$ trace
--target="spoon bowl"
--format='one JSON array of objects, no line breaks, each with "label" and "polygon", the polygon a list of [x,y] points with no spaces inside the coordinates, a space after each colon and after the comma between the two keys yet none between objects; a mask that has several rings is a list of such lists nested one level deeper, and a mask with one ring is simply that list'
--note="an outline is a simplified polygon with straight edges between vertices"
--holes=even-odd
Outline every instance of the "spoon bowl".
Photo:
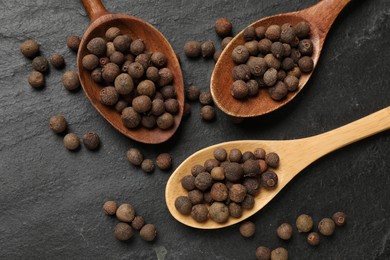
[{"label": "spoon bowl", "polygon": [[326,36],[331,26],[338,15],[342,10],[351,0],[323,0],[315,5],[306,9],[300,11],[270,16],[259,20],[249,25],[255,28],[261,26],[267,27],[273,24],[281,25],[288,23],[294,25],[302,21],[307,22],[311,27],[310,38],[313,43],[313,51],[312,58],[314,65],[313,70],[309,73],[303,73],[299,80],[298,90],[294,92],[290,92],[285,99],[278,101],[273,100],[268,94],[266,89],[260,89],[259,96],[245,100],[239,100],[234,98],[231,94],[231,87],[234,81],[231,75],[232,70],[235,65],[231,57],[231,53],[236,47],[245,43],[243,31],[236,35],[226,47],[223,51],[215,66],[211,79],[210,88],[213,99],[217,106],[226,114],[236,117],[253,117],[263,115],[279,108],[291,101],[303,88],[310,78],[318,62]]},{"label": "spoon bowl", "polygon": [[[88,98],[97,111],[114,127],[123,134],[134,140],[144,143],[153,144],[161,143],[169,139],[176,131],[180,124],[183,112],[184,102],[184,84],[180,65],[175,53],[169,43],[161,33],[153,26],[137,17],[119,14],[110,14],[102,4],[100,0],[82,0],[83,3],[91,19],[91,23],[84,35],[80,44],[77,59],[77,63],[80,82]],[[140,127],[135,129],[129,129],[122,123],[121,116],[114,108],[103,105],[99,99],[99,95],[101,87],[92,80],[90,72],[84,69],[82,65],[82,59],[88,52],[86,47],[89,41],[95,37],[101,37],[105,35],[106,30],[111,27],[117,27],[121,30],[122,34],[127,34],[133,39],[143,39],[145,43],[147,50],[152,52],[157,51],[164,53],[167,57],[168,62],[166,67],[169,68],[174,76],[174,80],[173,84],[175,88],[180,109],[178,113],[174,116],[174,126],[167,130],[162,130],[158,128],[148,129]]]},{"label": "spoon bowl", "polygon": [[[337,149],[390,128],[390,106],[370,115],[341,127],[318,135],[301,139],[289,140],[248,140],[228,142],[222,143],[205,148],[195,153],[186,159],[172,174],[167,183],[166,188],[165,195],[167,207],[174,218],[180,222],[188,226],[201,229],[216,229],[226,227],[242,221],[248,218],[260,210],[270,202],[296,175],[313,162],[323,156]],[[262,188],[259,193],[255,198],[255,203],[253,208],[249,210],[244,209],[241,218],[234,218],[230,217],[226,223],[217,223],[210,219],[203,223],[196,222],[191,216],[184,215],[178,212],[175,207],[175,201],[178,196],[185,196],[189,193],[181,186],[181,179],[185,176],[191,174],[191,168],[197,164],[202,164],[208,159],[213,158],[213,151],[219,147],[225,148],[228,152],[234,148],[240,149],[242,151],[253,151],[257,148],[262,148],[269,152],[274,152],[278,153],[280,160],[279,166],[275,171],[278,176],[278,185],[273,189],[266,189]]]}]

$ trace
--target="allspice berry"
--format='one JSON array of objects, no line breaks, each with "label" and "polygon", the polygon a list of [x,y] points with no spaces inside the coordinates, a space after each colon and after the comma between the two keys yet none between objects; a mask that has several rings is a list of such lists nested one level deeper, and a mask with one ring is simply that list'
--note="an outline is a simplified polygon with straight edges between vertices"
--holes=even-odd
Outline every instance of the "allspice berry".
[{"label": "allspice berry", "polygon": [[156,122],[158,127],[163,130],[165,130],[171,128],[174,124],[174,118],[171,113],[166,112],[164,113],[158,117]]},{"label": "allspice berry", "polygon": [[20,46],[20,50],[23,55],[27,58],[32,59],[36,57],[39,53],[39,47],[38,43],[34,40],[30,39],[23,42]]},{"label": "allspice berry", "polygon": [[67,123],[65,117],[61,115],[55,115],[50,118],[50,128],[53,132],[57,134],[61,133],[65,131],[67,127]]},{"label": "allspice berry", "polygon": [[121,222],[116,225],[114,229],[114,234],[115,238],[121,241],[125,241],[130,239],[133,236],[133,232],[132,228],[129,224]]},{"label": "allspice berry", "polygon": [[271,260],[288,260],[288,252],[285,248],[281,247],[277,248],[271,251]]},{"label": "allspice berry", "polygon": [[256,253],[256,259],[259,260],[270,260],[271,258],[271,250],[267,247],[263,246],[259,246],[258,248],[257,246]]},{"label": "allspice berry", "polygon": [[290,224],[286,223],[282,223],[277,229],[277,233],[278,237],[282,239],[283,240],[287,240],[291,239],[293,232],[292,226]]},{"label": "allspice berry", "polygon": [[301,21],[303,22],[300,22],[294,26],[295,31],[296,35],[300,38],[305,38],[309,37],[310,31],[310,26],[307,22]]},{"label": "allspice berry", "polygon": [[153,52],[150,59],[154,66],[158,67],[156,68],[161,68],[165,66],[166,66],[167,62],[167,56],[160,52]]},{"label": "allspice berry", "polygon": [[202,223],[200,222],[205,222],[208,218],[208,214],[209,212],[207,206],[204,204],[197,204],[192,207],[191,213],[191,217],[196,221]]},{"label": "allspice berry", "polygon": [[134,216],[136,217],[132,220],[131,225],[131,227],[136,230],[140,230],[145,224],[145,222],[142,216]]},{"label": "allspice berry", "polygon": [[201,45],[201,49],[202,57],[205,58],[212,58],[215,52],[215,47],[213,41],[209,40],[204,42]]},{"label": "allspice berry", "polygon": [[242,64],[246,62],[249,58],[250,55],[249,52],[244,45],[238,45],[238,46],[234,48],[231,55],[233,60],[236,64]]},{"label": "allspice berry", "polygon": [[87,54],[89,55],[85,55],[82,59],[82,64],[85,69],[90,71],[96,68],[99,64],[99,59],[96,55],[92,54]]},{"label": "allspice berry", "polygon": [[200,93],[200,88],[198,86],[194,85],[191,85],[187,88],[186,93],[186,98],[191,101],[195,101],[199,99]]},{"label": "allspice berry", "polygon": [[114,63],[107,63],[102,69],[102,76],[105,81],[109,83],[114,82],[115,78],[121,73],[121,71],[118,65]]},{"label": "allspice berry", "polygon": [[28,81],[31,87],[38,89],[44,87],[45,85],[45,78],[44,74],[38,71],[32,71],[28,78]]},{"label": "allspice berry", "polygon": [[135,41],[131,42],[130,47],[130,52],[134,55],[136,56],[144,52],[145,48],[145,45],[142,39],[136,39]]},{"label": "allspice berry", "polygon": [[320,241],[320,237],[318,233],[316,232],[312,232],[308,234],[307,239],[308,244],[312,246],[316,246],[319,245]]},{"label": "allspice berry", "polygon": [[296,220],[296,226],[298,230],[298,232],[308,232],[312,229],[313,225],[313,221],[311,217],[309,215],[305,214],[301,214]]},{"label": "allspice berry", "polygon": [[135,215],[135,210],[133,206],[129,204],[121,204],[118,208],[116,212],[116,216],[119,221],[126,222],[130,222],[134,219]]},{"label": "allspice berry", "polygon": [[124,53],[128,51],[130,47],[131,41],[130,37],[127,35],[120,35],[116,37],[115,38],[113,41],[114,46],[116,50],[121,52]]},{"label": "allspice berry", "polygon": [[65,135],[63,141],[65,148],[71,151],[73,151],[79,148],[80,144],[80,141],[77,135],[73,133],[67,133],[69,134]]},{"label": "allspice berry", "polygon": [[229,217],[229,210],[227,206],[224,203],[220,202],[213,202],[209,209],[209,217],[213,220],[218,223],[223,223],[227,221]]},{"label": "allspice berry", "polygon": [[126,107],[128,108],[123,109],[121,116],[122,121],[127,128],[132,129],[138,127],[141,122],[141,118],[140,114],[135,111],[134,108],[130,107]]},{"label": "allspice berry", "polygon": [[333,220],[337,226],[341,226],[345,225],[346,221],[346,214],[342,212],[337,212],[333,214],[332,218]]},{"label": "allspice berry", "polygon": [[304,56],[298,60],[298,65],[300,70],[305,73],[308,73],[312,71],[314,67],[314,63],[311,57],[307,56]]},{"label": "allspice berry", "polygon": [[167,170],[171,168],[172,166],[173,160],[172,156],[168,153],[162,153],[158,155],[156,159],[156,165],[157,165],[159,169],[163,170]]},{"label": "allspice berry", "polygon": [[319,222],[318,227],[318,229],[321,234],[325,236],[330,236],[334,233],[335,229],[335,223],[332,219],[328,218],[324,218]]},{"label": "allspice berry", "polygon": [[200,111],[200,114],[203,120],[208,121],[210,121],[214,120],[215,116],[215,111],[214,107],[213,107],[209,105],[206,105],[202,107]]},{"label": "allspice berry", "polygon": [[249,92],[249,89],[246,83],[242,80],[238,80],[234,81],[231,87],[231,93],[234,98],[239,99],[243,99],[247,97]]},{"label": "allspice berry", "polygon": [[53,67],[57,69],[61,69],[65,66],[65,62],[64,57],[60,54],[54,53],[56,54],[53,54],[50,58],[50,62],[53,66]]},{"label": "allspice berry", "polygon": [[221,201],[219,202],[225,201],[228,197],[228,189],[225,184],[218,182],[212,185],[210,193],[211,196],[214,201]]},{"label": "allspice berry", "polygon": [[89,150],[95,150],[99,147],[100,143],[100,139],[97,133],[93,132],[89,132],[85,134],[84,133],[83,140],[82,138],[84,146]]},{"label": "allspice berry", "polygon": [[212,105],[213,103],[213,101],[212,96],[210,91],[202,91],[199,96],[199,102],[203,105]]},{"label": "allspice berry", "polygon": [[44,73],[45,72],[49,69],[49,65],[48,61],[45,57],[41,56],[38,56],[34,58],[32,62],[32,66],[34,70]]},{"label": "allspice berry", "polygon": [[108,106],[112,106],[116,104],[118,102],[119,96],[119,95],[115,88],[111,86],[109,86],[101,89],[99,94],[100,100],[101,103]]},{"label": "allspice berry", "polygon": [[181,180],[181,183],[183,188],[188,191],[190,191],[194,189],[195,189],[195,177],[192,175],[186,175],[188,176],[184,176]]},{"label": "allspice berry", "polygon": [[271,25],[266,29],[265,33],[265,37],[271,40],[272,41],[278,41],[280,39],[281,31],[281,27],[278,25]]},{"label": "allspice berry", "polygon": [[144,158],[140,150],[136,148],[130,148],[127,152],[127,158],[131,164],[132,164],[136,166],[142,165],[141,164],[144,159]]},{"label": "allspice berry", "polygon": [[96,37],[92,39],[87,43],[87,49],[90,53],[95,55],[98,57],[104,57],[106,54],[107,49],[106,40],[100,37]]},{"label": "allspice berry", "polygon": [[266,162],[268,166],[275,168],[278,167],[280,159],[277,153],[272,152],[267,154],[266,154],[265,158],[265,162]]},{"label": "allspice berry", "polygon": [[129,74],[125,73],[122,73],[116,77],[114,83],[115,89],[119,95],[126,95],[131,93],[132,92],[134,88],[134,84],[132,79]]},{"label": "allspice berry", "polygon": [[105,35],[105,39],[106,37],[107,41],[112,42],[115,38],[121,34],[121,32],[119,28],[115,27],[111,27],[106,31]]},{"label": "allspice berry", "polygon": [[180,196],[176,198],[175,203],[175,207],[181,214],[188,215],[191,213],[192,208],[192,204],[190,200],[187,196]]},{"label": "allspice berry", "polygon": [[148,241],[152,241],[156,238],[157,232],[155,225],[151,224],[147,224],[143,226],[140,231],[140,236],[143,240]]},{"label": "allspice berry", "polygon": [[63,84],[66,89],[71,91],[76,89],[80,87],[80,83],[78,73],[74,71],[68,71],[64,73],[62,77]]},{"label": "allspice berry", "polygon": [[115,215],[116,213],[117,207],[117,203],[114,201],[106,201],[103,206],[103,210],[106,215]]},{"label": "allspice berry", "polygon": [[208,172],[201,172],[203,173],[199,173],[195,178],[195,185],[197,189],[204,191],[211,187],[212,183],[213,185],[213,180],[211,176]]},{"label": "allspice berry", "polygon": [[144,159],[146,160],[143,160],[141,164],[141,168],[144,172],[149,173],[153,172],[155,168],[155,166],[153,160],[149,159]]},{"label": "allspice berry", "polygon": [[218,36],[222,38],[231,35],[232,31],[232,24],[229,19],[225,18],[220,18],[216,20],[215,25],[215,30]]},{"label": "allspice berry", "polygon": [[198,41],[189,41],[185,43],[184,47],[184,51],[185,55],[189,58],[197,58],[201,56],[202,52],[201,47],[201,43]]},{"label": "allspice berry", "polygon": [[255,234],[256,228],[255,224],[254,223],[250,221],[246,221],[241,224],[239,229],[240,233],[242,236],[247,238],[251,237]]},{"label": "allspice berry", "polygon": [[79,37],[75,35],[71,35],[67,37],[67,44],[68,48],[75,52],[77,52],[79,48],[79,46],[81,42],[81,41],[80,37]]}]

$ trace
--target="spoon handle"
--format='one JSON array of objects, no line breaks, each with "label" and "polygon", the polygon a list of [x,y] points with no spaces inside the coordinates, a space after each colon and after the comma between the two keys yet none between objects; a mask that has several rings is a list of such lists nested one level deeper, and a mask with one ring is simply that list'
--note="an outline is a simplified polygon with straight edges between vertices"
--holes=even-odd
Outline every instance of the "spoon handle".
[{"label": "spoon handle", "polygon": [[82,2],[90,18],[92,24],[92,22],[93,22],[100,17],[104,15],[109,13],[100,0],[82,0]]},{"label": "spoon handle", "polygon": [[334,21],[339,14],[342,10],[351,0],[323,0],[313,6],[303,10],[299,12],[301,17],[309,21],[315,25],[314,28],[319,28],[319,34],[323,34],[321,36],[325,37]]},{"label": "spoon handle", "polygon": [[390,106],[365,117],[333,130],[314,136],[302,139],[299,140],[299,144],[302,150],[309,155],[306,162],[301,162],[305,165],[307,165],[321,157],[333,151],[365,138],[386,130],[390,129]]}]

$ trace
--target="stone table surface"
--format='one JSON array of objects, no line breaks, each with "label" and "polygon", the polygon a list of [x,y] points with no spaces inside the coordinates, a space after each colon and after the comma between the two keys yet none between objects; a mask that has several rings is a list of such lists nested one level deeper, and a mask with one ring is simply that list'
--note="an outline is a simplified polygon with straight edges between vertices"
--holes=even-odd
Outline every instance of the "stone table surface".
[{"label": "stone table surface", "polygon": [[[290,259],[390,259],[390,131],[383,132],[325,156],[305,169],[267,206],[251,218],[257,228],[255,236],[249,239],[241,237],[237,225],[214,231],[192,229],[177,222],[169,213],[165,205],[165,185],[171,173],[158,170],[146,175],[139,168],[131,166],[126,158],[126,151],[132,147],[140,148],[147,158],[155,159],[160,152],[169,152],[174,156],[174,168],[197,150],[224,141],[247,139],[293,139],[314,135],[333,129],[390,105],[390,2],[386,0],[353,0],[338,17],[329,33],[318,65],[309,83],[296,99],[282,109],[263,117],[246,120],[243,124],[233,124],[231,119],[218,110],[216,122],[206,123],[199,116],[200,104],[192,102],[192,115],[185,119],[173,138],[161,145],[144,145],[129,139],[118,132],[100,116],[90,104],[82,90],[71,93],[62,88],[61,77],[64,71],[76,69],[76,55],[66,47],[66,37],[71,34],[82,35],[90,21],[80,1],[0,0],[0,259],[254,259],[256,246],[264,245],[273,248],[284,245],[289,251]],[[180,0],[152,1],[120,1],[104,0],[105,7],[113,13],[124,13],[137,16],[151,23],[163,33],[182,59],[183,74],[186,85],[195,84],[204,90],[208,89],[214,62],[210,60],[188,60],[183,54],[183,44],[189,40],[213,40],[219,48],[220,39],[215,34],[213,25],[216,18],[227,17],[234,23],[234,34],[256,20],[269,15],[303,9],[315,4],[317,0],[231,1],[225,0],[203,1]],[[330,216],[336,211],[345,211],[348,216],[348,224],[329,238],[323,238],[319,248],[310,248],[305,241],[305,236],[295,231],[292,240],[288,242],[280,241],[275,234],[276,227],[283,222],[294,223],[297,216],[303,212],[312,215],[316,223],[322,218]],[[154,243],[144,242],[137,232],[130,241],[124,243],[116,240],[111,232],[117,220],[104,215],[101,208],[104,201],[113,199],[120,203],[132,203],[139,214],[158,227],[158,237]],[[27,84],[27,76],[32,71],[31,62],[22,56],[19,50],[20,43],[29,38],[36,39],[41,47],[42,54],[48,57],[55,52],[64,54],[67,65],[63,72],[52,69],[47,77],[47,86],[38,92]],[[52,133],[48,125],[49,117],[56,114],[63,114],[69,122],[70,130],[81,136],[88,131],[97,131],[102,139],[101,149],[92,153],[83,147],[78,152],[69,152],[62,146],[62,137]]]}]

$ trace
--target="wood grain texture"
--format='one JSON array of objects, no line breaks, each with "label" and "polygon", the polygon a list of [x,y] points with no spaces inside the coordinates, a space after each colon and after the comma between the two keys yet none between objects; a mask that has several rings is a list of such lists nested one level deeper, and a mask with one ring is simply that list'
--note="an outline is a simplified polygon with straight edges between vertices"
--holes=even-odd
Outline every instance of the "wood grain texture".
[{"label": "wood grain texture", "polygon": [[273,24],[283,25],[285,23],[290,23],[294,25],[302,21],[306,21],[310,24],[311,30],[310,38],[313,43],[313,52],[312,57],[314,64],[313,70],[309,73],[305,73],[300,77],[297,91],[288,93],[287,97],[279,102],[274,100],[269,96],[267,88],[260,89],[258,97],[242,100],[235,99],[231,94],[231,86],[233,83],[231,72],[235,65],[231,58],[231,54],[234,48],[245,43],[243,35],[243,31],[236,35],[223,51],[213,71],[210,84],[211,93],[216,104],[223,112],[232,116],[239,117],[251,117],[263,115],[273,111],[281,107],[291,101],[304,87],[310,78],[318,62],[324,42],[331,26],[338,15],[342,10],[351,0],[324,0],[315,5],[300,11],[271,16],[258,20],[247,27],[254,27],[263,26],[267,27]]},{"label": "wood grain texture", "polygon": [[[370,115],[341,127],[325,133],[306,138],[291,140],[248,140],[227,142],[211,146],[203,149],[195,153],[185,160],[173,173],[167,183],[165,196],[168,209],[175,219],[184,224],[195,228],[204,229],[214,229],[226,227],[242,221],[248,218],[260,210],[270,202],[296,175],[313,162],[325,155],[335,150],[362,139],[386,130],[390,129],[390,106]],[[178,196],[184,196],[188,193],[181,185],[181,179],[185,176],[191,174],[191,169],[194,165],[199,164],[203,165],[204,161],[213,157],[213,151],[219,147],[225,148],[228,152],[234,148],[238,148],[242,151],[253,151],[257,148],[261,148],[265,149],[267,153],[272,152],[278,153],[280,157],[280,162],[279,166],[275,171],[278,175],[278,186],[274,189],[266,189],[262,188],[255,199],[255,204],[252,210],[244,210],[241,218],[229,218],[227,222],[220,224],[209,219],[204,223],[198,223],[190,216],[183,215],[177,211],[174,204],[175,200]]]},{"label": "wood grain texture", "polygon": [[[184,85],[181,68],[178,60],[171,46],[164,36],[154,27],[145,21],[136,17],[132,16],[117,14],[109,14],[99,0],[83,0],[83,3],[91,19],[91,24],[85,32],[80,45],[77,60],[77,65],[81,84],[88,98],[97,111],[114,127],[123,134],[132,139],[139,142],[151,144],[157,144],[167,141],[176,131],[180,124],[183,115],[184,99]],[[86,47],[91,38],[104,36],[106,30],[113,26],[118,27],[123,34],[127,34],[133,39],[143,39],[147,50],[153,52],[158,51],[164,53],[167,57],[168,62],[166,67],[170,69],[174,76],[173,85],[175,88],[179,105],[179,111],[174,117],[174,126],[167,130],[162,130],[156,127],[150,130],[145,128],[139,127],[135,129],[128,129],[123,123],[121,119],[121,114],[116,111],[113,107],[106,106],[100,103],[99,98],[99,93],[102,87],[94,82],[91,77],[90,72],[84,69],[82,65],[82,59],[88,52]]]}]

